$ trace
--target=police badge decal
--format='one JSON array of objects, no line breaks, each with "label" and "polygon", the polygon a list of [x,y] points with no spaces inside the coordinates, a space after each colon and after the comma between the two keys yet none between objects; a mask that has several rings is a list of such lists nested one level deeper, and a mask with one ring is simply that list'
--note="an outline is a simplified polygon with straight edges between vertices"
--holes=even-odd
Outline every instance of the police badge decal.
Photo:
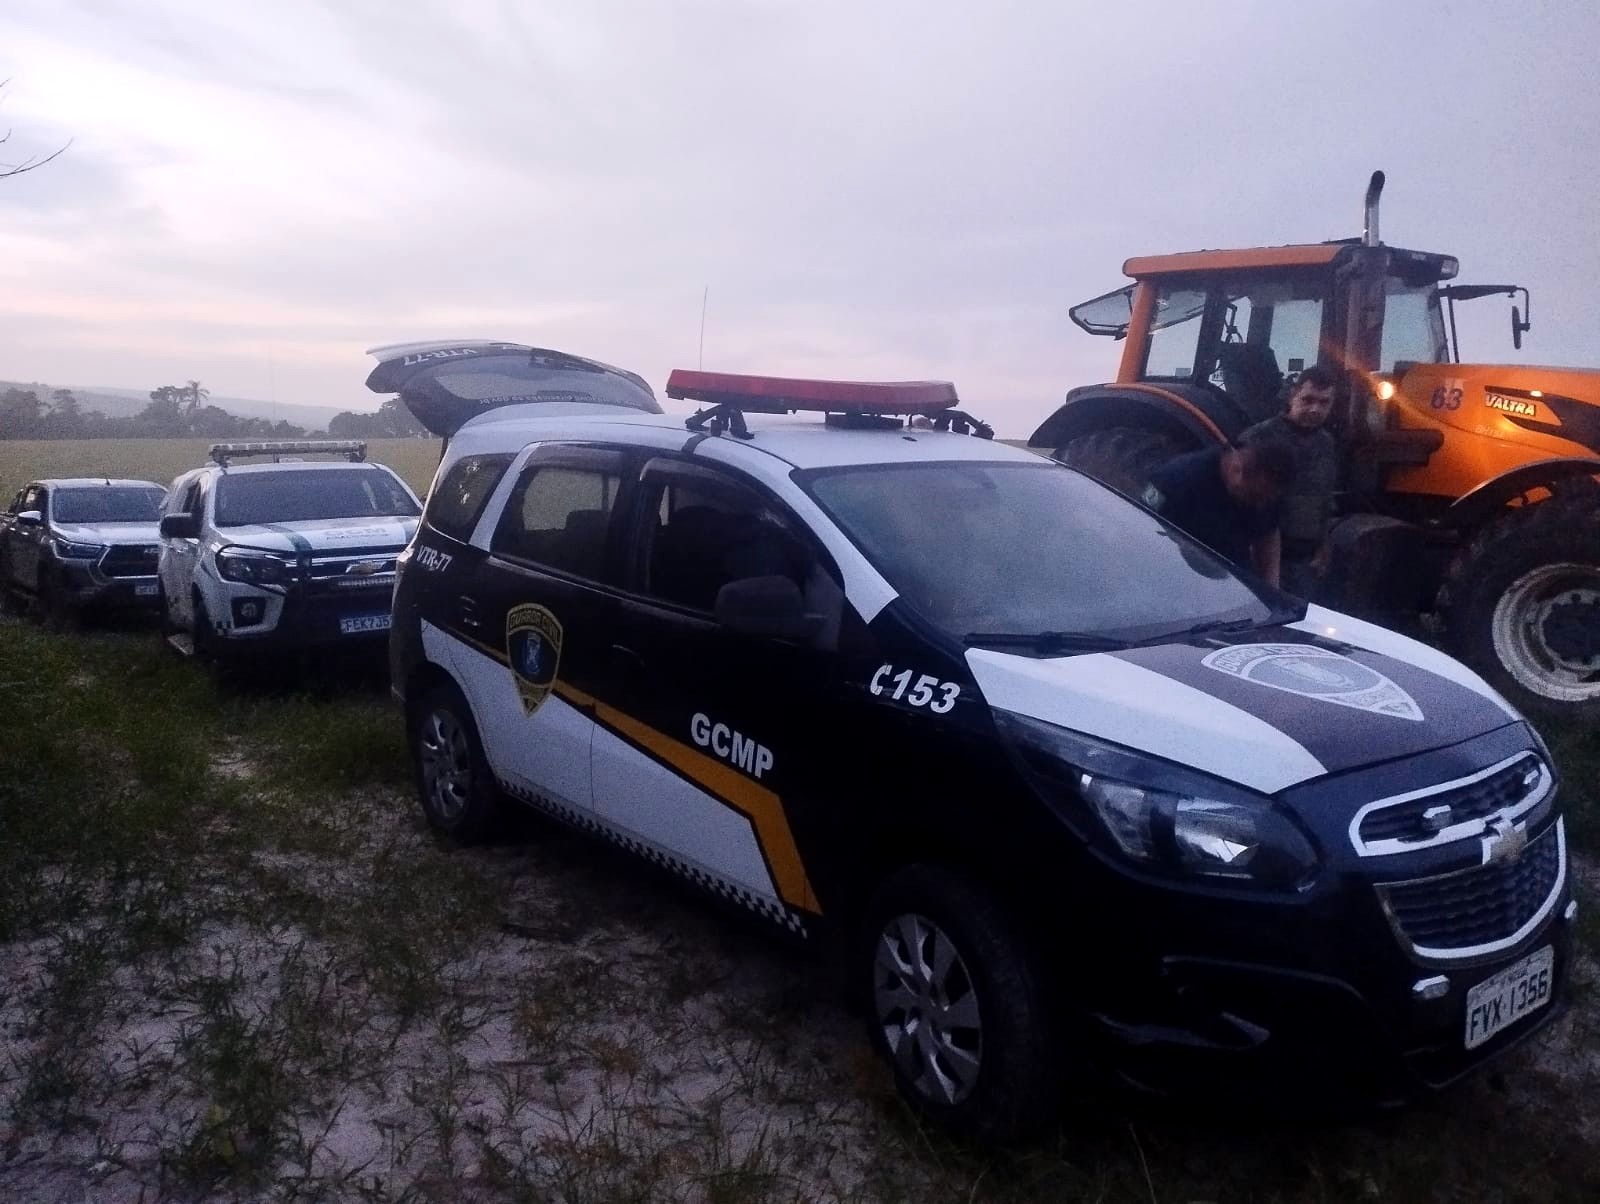
[{"label": "police badge decal", "polygon": [[1220,649],[1205,656],[1201,662],[1205,667],[1267,687],[1331,704],[1417,722],[1425,718],[1412,696],[1382,673],[1329,650],[1302,644],[1244,644]]},{"label": "police badge decal", "polygon": [[516,606],[506,616],[506,647],[508,659],[525,712],[531,716],[548,697],[557,673],[562,642],[562,626],[553,614],[541,605],[529,603]]}]

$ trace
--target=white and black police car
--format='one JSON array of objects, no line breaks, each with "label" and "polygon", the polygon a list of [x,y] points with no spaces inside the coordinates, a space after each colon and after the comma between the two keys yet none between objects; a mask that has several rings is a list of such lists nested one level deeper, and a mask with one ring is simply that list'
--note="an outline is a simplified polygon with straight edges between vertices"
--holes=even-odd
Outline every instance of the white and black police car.
[{"label": "white and black police car", "polygon": [[674,372],[667,394],[711,403],[688,421],[667,416],[639,378],[566,354],[507,343],[386,348],[368,385],[401,397],[447,444],[418,535],[401,559],[389,651],[429,823],[462,842],[484,835],[504,794],[621,846],[803,941],[841,934],[874,1040],[906,1095],[940,1122],[994,1139],[1039,1126],[1078,1067],[1108,1068],[1125,1084],[1170,1094],[1227,1084],[1277,1102],[1337,1093],[1394,1102],[1447,1083],[1545,1026],[1564,1000],[1573,915],[1555,766],[1536,732],[1472,671],[1420,643],[1296,600],[1244,576],[1151,512],[1078,472],[987,438],[944,383],[856,384]]},{"label": "white and black police car", "polygon": [[[166,495],[160,520],[159,590],[164,627],[174,644],[221,668],[253,655],[339,645],[382,644],[388,630],[396,558],[415,533],[422,505],[409,487],[388,466],[366,462],[364,442],[328,440],[213,444],[208,465],[177,476]],[[303,459],[318,454],[333,456],[332,460]]]}]

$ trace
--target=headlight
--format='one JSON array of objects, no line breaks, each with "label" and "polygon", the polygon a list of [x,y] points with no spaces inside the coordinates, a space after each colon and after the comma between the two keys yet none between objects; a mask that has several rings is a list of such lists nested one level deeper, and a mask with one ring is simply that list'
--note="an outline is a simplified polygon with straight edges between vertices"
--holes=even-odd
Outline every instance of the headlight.
[{"label": "headlight", "polygon": [[66,559],[98,559],[106,550],[106,545],[74,542],[58,536],[52,538],[54,551],[58,557]]},{"label": "headlight", "polygon": [[218,550],[215,557],[219,575],[226,580],[260,586],[284,586],[293,578],[292,562],[281,556],[260,550],[229,546]]},{"label": "headlight", "polygon": [[1176,874],[1248,881],[1278,887],[1294,888],[1304,884],[1319,865],[1315,848],[1294,822],[1276,808],[1271,799],[1238,786],[1046,723],[1016,714],[996,712],[1002,733],[1011,740],[1041,790],[1058,806],[1089,813],[1110,844],[1121,855],[1146,868]]}]

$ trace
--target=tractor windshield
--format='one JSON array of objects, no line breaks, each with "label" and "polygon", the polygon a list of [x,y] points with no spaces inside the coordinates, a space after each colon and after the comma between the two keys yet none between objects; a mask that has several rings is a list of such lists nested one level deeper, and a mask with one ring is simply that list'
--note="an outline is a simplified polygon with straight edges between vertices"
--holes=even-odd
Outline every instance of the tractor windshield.
[{"label": "tractor windshield", "polygon": [[1438,290],[1434,282],[1421,284],[1390,276],[1385,281],[1385,314],[1380,356],[1380,371],[1393,373],[1405,362],[1424,363],[1448,362],[1449,356]]}]

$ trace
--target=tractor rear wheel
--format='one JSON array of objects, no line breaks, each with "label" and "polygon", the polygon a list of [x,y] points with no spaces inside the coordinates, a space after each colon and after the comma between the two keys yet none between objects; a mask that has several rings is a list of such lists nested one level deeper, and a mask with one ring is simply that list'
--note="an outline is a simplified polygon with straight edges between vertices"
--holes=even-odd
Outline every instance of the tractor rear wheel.
[{"label": "tractor rear wheel", "polygon": [[1451,564],[1441,596],[1450,646],[1489,679],[1516,707],[1535,717],[1600,726],[1600,486],[1588,478],[1558,484],[1548,500],[1512,508],[1478,534]]},{"label": "tractor rear wheel", "polygon": [[1109,427],[1078,435],[1056,450],[1054,458],[1134,497],[1142,492],[1154,470],[1168,460],[1190,449],[1175,436],[1165,431],[1134,427]]}]

